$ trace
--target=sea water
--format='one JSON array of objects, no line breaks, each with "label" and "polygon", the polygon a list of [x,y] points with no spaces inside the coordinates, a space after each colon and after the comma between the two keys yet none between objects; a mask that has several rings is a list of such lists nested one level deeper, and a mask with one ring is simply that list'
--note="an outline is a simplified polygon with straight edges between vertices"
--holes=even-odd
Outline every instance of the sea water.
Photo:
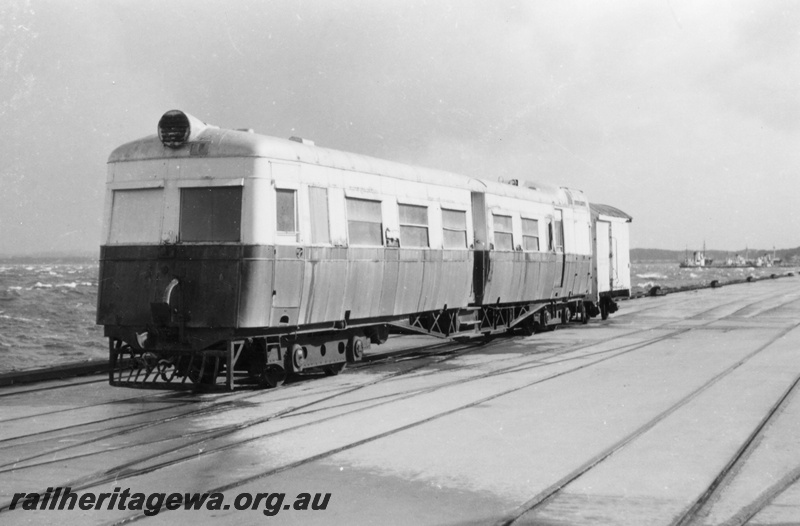
[{"label": "sea water", "polygon": [[798,267],[749,267],[727,268],[710,267],[694,268],[680,268],[679,263],[667,262],[638,262],[631,265],[631,285],[633,294],[647,293],[653,286],[658,286],[665,290],[689,286],[708,286],[715,280],[723,284],[727,282],[745,280],[749,277],[758,278],[764,278],[773,275],[782,276],[790,273],[798,274]]},{"label": "sea water", "polygon": [[97,262],[59,264],[49,263],[0,263],[0,372],[34,368],[106,358],[108,352],[102,329],[95,324],[98,270]]}]

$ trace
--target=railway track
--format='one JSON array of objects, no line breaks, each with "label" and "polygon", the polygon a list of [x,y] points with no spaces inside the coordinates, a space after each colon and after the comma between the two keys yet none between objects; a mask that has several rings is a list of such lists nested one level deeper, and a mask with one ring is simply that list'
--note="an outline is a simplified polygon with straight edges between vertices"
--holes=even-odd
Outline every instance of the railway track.
[{"label": "railway track", "polygon": [[[709,380],[627,436],[586,463],[580,468],[521,506],[507,517],[500,520],[497,524],[514,524],[522,515],[535,509],[546,502],[564,487],[598,465],[617,451],[623,448],[731,373],[789,332],[797,328],[800,323],[782,331],[766,343]],[[224,485],[205,489],[208,493],[225,492],[280,473],[294,469],[408,430],[445,417],[457,412],[480,405],[531,386],[602,362],[622,354],[622,353],[584,364],[563,373],[559,373],[536,381],[511,388],[411,423],[326,451],[299,460],[249,477],[230,482]],[[108,524],[120,525],[146,518],[146,515],[138,514]],[[643,342],[642,345],[623,351],[625,353],[647,347],[651,342]],[[152,467],[140,474],[167,467],[170,463]],[[223,449],[233,448],[242,444],[231,444]],[[211,455],[224,449],[207,452]],[[665,338],[654,338],[653,342],[662,340]],[[682,329],[674,333],[689,331]],[[715,319],[707,323],[712,323],[719,320]],[[251,439],[257,440],[264,436]],[[319,423],[315,421],[311,425]]]},{"label": "railway track", "polygon": [[[578,468],[529,500],[495,523],[495,526],[509,526],[516,523],[523,515],[536,511],[568,486],[647,432],[668,417],[685,406],[711,387],[790,332],[800,327],[800,322],[781,331],[767,342],[707,381],[674,404],[646,422],[634,431],[590,459]],[[770,410],[764,420],[753,432],[723,471],[718,479],[729,473],[734,465],[741,460],[743,451],[755,438],[774,414],[777,408],[796,387],[797,379],[787,392]],[[684,515],[673,522],[673,526],[688,526],[712,493],[720,485],[716,479],[712,485]]]},{"label": "railway track", "polygon": [[[673,521],[672,526],[696,526],[702,524],[715,498],[721,494],[736,476],[739,470],[747,460],[756,447],[766,431],[790,400],[798,395],[800,383],[800,375],[795,379],[769,409],[741,446],[720,471],[713,481],[698,499]],[[781,493],[800,479],[800,469],[794,469],[790,476],[783,478],[771,486],[767,492],[745,507],[729,523],[745,524],[767,506]]]},{"label": "railway track", "polygon": [[[401,350],[390,354],[374,356],[365,363],[359,365],[356,369],[364,369],[395,362],[399,359],[426,361],[421,364],[342,390],[337,390],[331,395],[310,403],[269,414],[219,431],[222,435],[278,418],[301,414],[310,407],[396,377],[412,373],[422,368],[449,361],[466,353],[488,348],[482,343],[466,345],[453,343],[443,344],[438,343],[417,348]],[[167,422],[222,412],[232,408],[236,403],[250,400],[262,396],[262,392],[214,395],[211,405],[176,415],[170,415],[163,420],[148,422],[131,427],[124,427],[117,431],[41,452],[35,455],[0,465],[0,474],[12,466],[18,466],[37,458],[49,456],[95,442],[129,434]],[[551,356],[534,358],[529,364],[515,365],[475,377],[477,379],[585,358],[587,355],[564,358],[558,357],[618,339],[619,335],[609,338],[568,347]],[[192,399],[166,408],[152,409],[102,420],[102,422],[146,415],[153,415],[179,407],[198,405],[198,400]],[[4,447],[3,443],[22,439],[31,440],[40,435],[47,435],[55,431],[36,433],[0,440],[0,452]],[[114,401],[87,405],[56,412],[63,412],[118,403]],[[592,353],[588,356],[602,355],[626,349],[626,345]],[[662,328],[670,323],[658,325],[629,332],[625,336]],[[133,397],[121,401],[160,398],[167,395],[158,394]],[[648,344],[659,342],[684,330],[649,340]],[[281,391],[281,398],[290,398],[291,383]],[[37,418],[52,412],[6,420],[10,421]],[[89,425],[85,423],[58,429],[58,431]],[[513,341],[508,339],[495,340],[495,345]],[[208,432],[197,433],[206,441]],[[444,383],[440,387],[449,387],[452,383]],[[181,434],[184,439],[193,435]],[[760,297],[752,305],[763,301]],[[690,318],[704,315],[700,312]],[[164,437],[159,440],[163,441],[173,437]],[[559,358],[554,361],[544,361],[552,358]],[[507,358],[496,361],[501,364]],[[67,438],[76,439],[76,434]]]},{"label": "railway track", "polygon": [[49,385],[15,390],[4,392],[0,392],[0,399],[8,397],[23,395],[29,395],[35,393],[60,389],[76,386],[80,387],[93,384],[98,384],[107,383],[107,379],[103,378],[104,379],[96,379],[81,381],[63,382],[59,382],[54,385]]},{"label": "railway track", "polygon": [[[199,417],[223,412],[232,408],[238,403],[264,396],[264,390],[259,392],[227,393],[211,395],[212,400],[208,406],[169,416],[160,420],[152,420],[103,435],[92,437],[83,441],[40,452],[40,453],[0,465],[0,474],[16,468],[22,463],[93,443],[129,434],[176,420]],[[277,418],[294,411],[327,401],[334,397],[348,394],[385,380],[413,372],[427,366],[429,362],[409,367],[345,389],[337,388],[332,389],[332,394],[305,404],[295,406],[235,425],[216,431],[223,435]],[[28,444],[38,436],[46,436],[56,432],[90,425],[84,423],[0,440],[0,451],[9,447],[3,444],[25,440]],[[156,416],[159,412],[201,403],[193,399],[187,402],[165,408],[153,409],[104,419],[90,424],[107,422],[111,420],[142,416]],[[446,355],[438,359],[436,363],[444,362],[481,347],[482,344],[460,345],[447,351]],[[414,355],[421,359],[431,357],[424,354],[424,350],[430,348],[437,350],[442,349],[441,343],[398,353],[402,356]],[[280,399],[292,399],[293,387],[300,384],[291,384],[280,390]],[[44,413],[8,420],[13,421],[37,418],[42,415],[49,416],[53,413]],[[107,405],[116,402],[105,402],[79,407],[74,410]],[[122,401],[158,398],[159,395],[145,395]],[[382,361],[377,359],[370,361],[372,366],[389,361],[388,357]],[[180,437],[185,438],[193,436],[181,432]],[[68,436],[74,440],[79,434]],[[195,435],[203,436],[207,433],[201,432]],[[174,437],[166,437],[159,441],[163,441]],[[59,434],[59,440],[63,440],[64,436]]]},{"label": "railway track", "polygon": [[[72,486],[75,491],[99,486],[110,481],[140,476],[204,456],[208,457],[264,438],[295,431],[377,407],[431,394],[454,386],[550,366],[562,366],[567,362],[581,360],[577,365],[492,394],[389,430],[366,437],[251,476],[228,482],[208,491],[224,491],[319,460],[404,431],[547,381],[596,365],[676,336],[741,314],[743,310],[766,302],[776,303],[772,295],[763,295],[733,313],[713,317],[696,326],[669,330],[669,326],[690,319],[699,320],[720,307],[694,313],[680,320],[674,320],[599,340],[572,345],[557,352],[527,357],[526,363],[515,363],[469,377],[445,382],[422,389],[411,387],[357,401],[344,399],[357,391],[419,372],[431,365],[446,362],[472,352],[478,348],[439,348],[426,353],[416,349],[375,360],[359,368],[365,370],[390,364],[423,361],[416,366],[387,374],[358,385],[331,389],[315,400],[230,426],[182,436],[191,440],[176,447],[161,451],[157,454],[142,456],[99,473],[60,484]],[[299,418],[334,410],[343,412],[303,422],[273,432],[257,433],[248,438],[204,449],[202,455],[193,454],[179,455],[180,451],[228,437],[240,431],[273,421]],[[616,451],[622,448],[742,364],[733,365],[642,427],[638,433],[629,436],[599,460],[587,463],[588,468],[560,485],[559,489],[600,463]],[[174,416],[171,421],[224,412],[231,397],[240,401],[249,400],[264,393],[237,393],[232,395],[215,395],[211,406]],[[606,349],[581,354],[580,351],[646,331],[667,330],[664,334],[635,343],[626,343]],[[122,428],[114,433],[87,438],[79,445],[86,446],[95,442],[137,432],[158,424],[154,423],[138,427]],[[268,393],[286,398],[306,383],[302,382]],[[72,445],[21,460],[29,463],[39,457],[56,452],[62,453],[77,446]],[[514,339],[500,339],[479,348],[490,351]],[[518,517],[539,505],[532,501],[523,506]],[[96,452],[71,457],[72,461],[93,456]],[[45,467],[49,462],[28,465],[28,468]],[[750,354],[745,361],[767,347],[769,343]],[[138,520],[142,516],[134,515],[120,521]],[[0,474],[8,473],[15,468],[0,469]],[[790,296],[786,304],[796,301],[796,296]],[[503,357],[497,364],[514,359]],[[467,363],[460,370],[475,367]],[[339,400],[338,404],[318,407]],[[512,516],[508,525],[517,519]],[[138,468],[143,462],[149,465]]]}]

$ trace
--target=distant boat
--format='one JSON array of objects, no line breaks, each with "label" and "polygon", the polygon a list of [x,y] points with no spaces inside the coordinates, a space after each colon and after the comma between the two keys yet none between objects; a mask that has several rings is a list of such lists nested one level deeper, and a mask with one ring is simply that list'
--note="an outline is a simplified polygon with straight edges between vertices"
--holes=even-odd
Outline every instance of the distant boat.
[{"label": "distant boat", "polygon": [[781,259],[775,256],[775,250],[773,247],[773,253],[771,254],[765,252],[762,256],[758,256],[754,259],[749,259],[749,250],[746,251],[746,256],[744,257],[738,254],[733,258],[727,258],[725,264],[720,266],[723,268],[734,268],[741,267],[754,268],[779,266],[781,262]]},{"label": "distant boat", "polygon": [[707,259],[705,256],[705,241],[703,244],[703,251],[697,251],[693,252],[691,259],[688,255],[688,248],[687,250],[685,260],[680,264],[680,268],[703,268],[709,266],[713,263],[713,259]]},{"label": "distant boat", "polygon": [[704,252],[698,251],[694,251],[691,258],[687,256],[684,261],[680,263],[680,268],[702,268],[708,266],[712,264],[713,260],[705,258]]},{"label": "distant boat", "polygon": [[763,264],[756,264],[756,262],[749,259],[738,254],[733,257],[726,258],[725,262],[716,266],[718,268],[752,268],[758,266],[763,266]]},{"label": "distant boat", "polygon": [[682,268],[766,268],[780,265],[781,259],[775,257],[773,249],[773,254],[766,253],[753,259],[749,259],[749,249],[744,256],[737,254],[732,257],[727,257],[724,263],[713,264],[713,260],[705,258],[705,244],[703,252],[694,252],[691,258],[687,257],[679,266]]}]

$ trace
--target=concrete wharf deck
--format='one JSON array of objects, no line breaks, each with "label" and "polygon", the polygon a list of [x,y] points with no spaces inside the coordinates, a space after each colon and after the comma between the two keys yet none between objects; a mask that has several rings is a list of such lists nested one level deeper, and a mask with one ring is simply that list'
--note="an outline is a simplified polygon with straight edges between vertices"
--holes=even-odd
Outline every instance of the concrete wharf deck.
[{"label": "concrete wharf deck", "polygon": [[[297,380],[275,390],[200,394],[111,388],[98,376],[0,388],[0,524],[230,524],[486,524],[773,525],[800,524],[800,278],[792,277],[622,302],[620,311],[609,319],[527,337],[498,338],[482,345],[454,345],[418,355],[405,355],[349,369],[339,376]],[[31,510],[32,497],[17,498],[16,510],[7,509],[17,493],[40,493],[66,487],[79,495],[124,492],[132,494],[218,492],[225,496],[222,510],[162,510],[153,516],[106,502],[94,510]],[[325,509],[293,509],[301,493],[331,495]],[[397,338],[390,345],[419,345],[420,339]],[[240,507],[259,493],[269,493],[243,511]]]}]

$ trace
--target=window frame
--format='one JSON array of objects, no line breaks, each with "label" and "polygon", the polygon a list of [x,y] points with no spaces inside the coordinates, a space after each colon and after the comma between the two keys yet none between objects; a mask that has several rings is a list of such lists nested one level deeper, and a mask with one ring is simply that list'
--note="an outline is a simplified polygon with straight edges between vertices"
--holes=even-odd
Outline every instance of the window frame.
[{"label": "window frame", "polygon": [[[187,243],[204,244],[220,244],[225,243],[232,244],[241,243],[243,238],[242,225],[243,227],[244,195],[244,186],[236,184],[226,184],[202,186],[192,184],[179,186],[178,207],[178,241],[183,244]],[[187,210],[184,199],[192,193],[201,191],[216,192],[230,191],[231,190],[238,190],[238,215],[231,213],[232,220],[231,224],[235,225],[237,234],[236,239],[231,238],[227,239],[187,239],[184,224],[185,214]]]},{"label": "window frame", "polygon": [[[111,245],[142,244],[156,244],[160,242],[162,232],[164,216],[164,205],[165,193],[163,185],[156,186],[124,187],[111,188],[111,204],[107,237],[106,242]],[[143,229],[140,221],[130,221],[131,217],[127,215],[130,206],[141,206],[143,202],[135,202],[134,194],[144,198],[146,193],[150,193],[154,198],[150,204],[154,205],[154,210],[146,211],[148,216],[156,219]],[[153,236],[143,235],[143,230],[146,230],[145,234],[156,234]],[[139,201],[148,201],[147,197]],[[131,229],[135,222],[136,228]],[[130,235],[135,231],[137,235]],[[127,213],[121,215],[122,211]]]},{"label": "window frame", "polygon": [[559,213],[554,217],[552,222],[553,228],[553,251],[560,253],[564,253],[565,244],[564,233],[564,224],[563,213]]},{"label": "window frame", "polygon": [[[492,219],[492,229],[494,240],[494,249],[500,251],[514,251],[514,241],[513,214],[500,212],[501,211],[491,211]],[[497,217],[508,218],[509,230],[498,230],[495,220]],[[498,235],[499,234],[503,235],[503,240],[507,234],[510,240],[510,248],[499,248]]]},{"label": "window frame", "polygon": [[[539,218],[521,217],[522,249],[526,252],[541,252],[541,238],[539,228]],[[526,221],[535,223],[535,235],[531,235],[530,233],[526,233],[526,229],[525,227]],[[535,249],[530,249],[526,247],[526,239],[535,239],[537,248]]]},{"label": "window frame", "polygon": [[[345,195],[345,216],[348,246],[365,247],[385,247],[383,212],[382,214],[383,205],[382,200],[376,197],[366,198],[367,197]],[[351,223],[360,223],[377,224],[380,238],[379,244],[368,244],[354,243],[352,239],[351,230]],[[378,221],[365,221],[360,219],[356,220],[351,218],[349,203],[357,201],[376,203],[378,206]]]},{"label": "window frame", "polygon": [[[467,211],[463,209],[458,209],[441,207],[442,217],[442,244],[444,249],[451,250],[468,249],[469,247]],[[445,225],[445,214],[448,212],[456,213],[463,215],[463,229],[458,229],[447,227]],[[455,247],[450,247],[446,246],[446,238],[447,240],[446,232],[463,232],[463,246]]]},{"label": "window frame", "polygon": [[[280,236],[296,236],[299,232],[298,201],[298,190],[293,188],[275,187],[275,205],[276,233]],[[281,230],[281,217],[279,213],[278,195],[292,193],[293,223],[294,230]]]},{"label": "window frame", "polygon": [[[400,248],[430,248],[430,228],[429,205],[422,205],[398,202],[398,221],[400,236]],[[409,245],[404,243],[404,234],[403,236],[404,227],[407,228],[420,229],[424,229],[425,233],[425,245]],[[420,209],[425,218],[425,224],[408,222],[404,222],[403,215],[403,207],[414,209]]]}]

